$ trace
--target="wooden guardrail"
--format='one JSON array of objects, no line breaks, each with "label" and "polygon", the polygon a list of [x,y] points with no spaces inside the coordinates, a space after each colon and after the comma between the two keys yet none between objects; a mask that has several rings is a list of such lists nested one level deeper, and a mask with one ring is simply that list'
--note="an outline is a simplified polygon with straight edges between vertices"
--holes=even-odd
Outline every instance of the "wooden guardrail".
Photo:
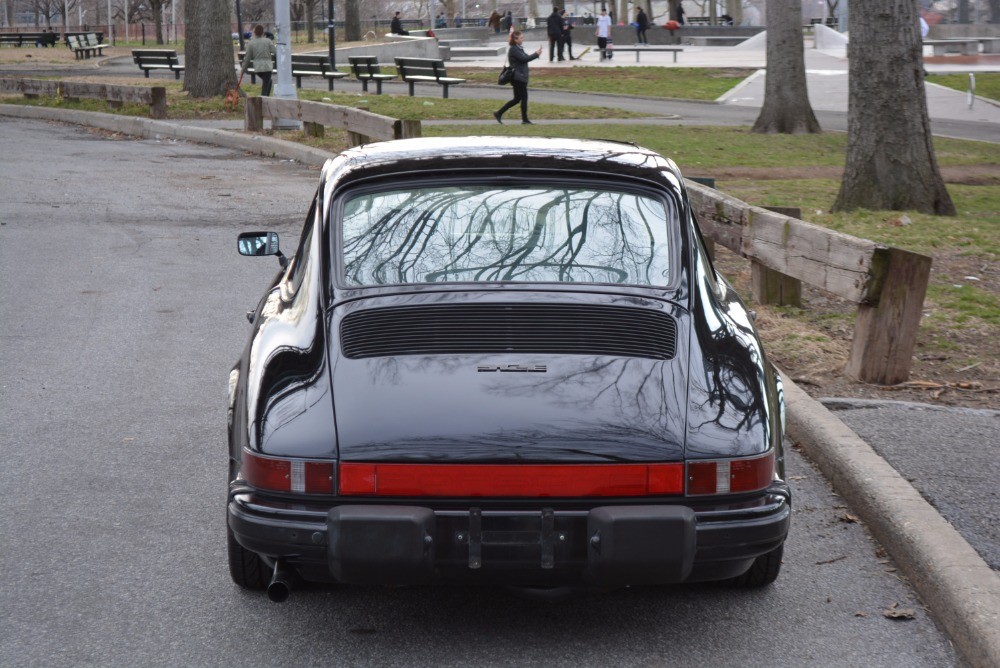
[{"label": "wooden guardrail", "polygon": [[144,104],[150,106],[150,117],[155,118],[167,118],[166,92],[164,87],[149,87],[114,85],[109,84],[16,78],[0,78],[0,93],[19,93],[31,99],[43,95],[60,97],[69,100],[76,100],[82,98],[105,100],[110,108],[120,108],[125,102]]},{"label": "wooden guardrail", "polygon": [[314,136],[322,136],[326,126],[347,130],[352,147],[375,140],[388,140],[421,137],[421,121],[396,119],[355,108],[316,102],[265,97],[248,97],[245,106],[245,131],[262,132],[264,119],[289,119],[302,121],[305,133]]},{"label": "wooden guardrail", "polygon": [[895,384],[908,379],[931,266],[930,257],[843,234],[773,211],[753,206],[713,189],[688,180],[686,185],[698,223],[706,237],[749,259],[752,265],[754,298],[763,303],[787,302],[785,294],[794,302],[798,280],[855,303],[858,307],[852,346],[846,372],[860,381],[881,384]]}]

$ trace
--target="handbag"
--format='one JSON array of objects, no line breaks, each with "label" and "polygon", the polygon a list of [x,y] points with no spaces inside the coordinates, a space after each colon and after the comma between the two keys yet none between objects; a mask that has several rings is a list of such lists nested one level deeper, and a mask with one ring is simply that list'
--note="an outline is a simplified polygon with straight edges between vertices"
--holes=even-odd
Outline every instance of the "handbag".
[{"label": "handbag", "polygon": [[514,74],[514,70],[512,66],[505,63],[498,77],[498,85],[506,85],[512,82]]}]

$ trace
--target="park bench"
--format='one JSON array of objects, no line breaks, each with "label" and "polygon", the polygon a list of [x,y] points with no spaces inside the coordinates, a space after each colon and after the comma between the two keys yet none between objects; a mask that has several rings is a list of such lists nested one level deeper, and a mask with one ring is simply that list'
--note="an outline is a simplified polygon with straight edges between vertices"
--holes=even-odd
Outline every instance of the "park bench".
[{"label": "park bench", "polygon": [[612,53],[627,52],[635,52],[636,56],[636,62],[639,62],[641,52],[673,52],[673,62],[677,63],[677,54],[683,51],[683,48],[677,47],[655,46],[637,46],[627,47],[615,45],[611,50]]},{"label": "park bench", "polygon": [[35,45],[38,40],[44,36],[50,35],[52,33],[40,32],[20,32],[16,33],[0,33],[0,44],[8,44],[19,47],[26,45]]},{"label": "park bench", "polygon": [[104,55],[100,52],[105,48],[110,48],[110,44],[102,43],[100,37],[95,33],[87,33],[84,38],[86,45],[97,50],[97,55]]},{"label": "park bench", "polygon": [[[74,36],[81,40],[81,43],[86,43],[82,41],[90,31],[66,31],[62,33],[62,37],[67,46],[69,46],[68,37]],[[98,44],[103,41],[104,33],[103,31],[92,31],[96,36]]]},{"label": "park bench", "polygon": [[711,25],[711,17],[686,17],[686,24],[691,25]]},{"label": "park bench", "polygon": [[464,83],[466,79],[448,77],[443,60],[422,58],[394,57],[397,70],[401,79],[409,84],[409,96],[414,96],[414,89],[415,83],[437,83],[443,87],[443,98],[448,99],[449,86]]},{"label": "park bench", "polygon": [[355,78],[361,83],[364,92],[368,92],[368,82],[376,82],[376,94],[382,95],[382,82],[387,80],[394,79],[396,75],[382,73],[380,67],[377,56],[349,56],[348,60]]},{"label": "park bench", "polygon": [[180,64],[176,50],[168,49],[133,49],[132,53],[135,64],[143,71],[146,78],[149,78],[149,74],[150,70],[155,70],[164,69],[174,73],[175,79],[179,80],[181,72],[184,72],[184,67]]},{"label": "park bench", "polygon": [[296,78],[296,88],[302,88],[302,78],[306,76],[321,76],[327,79],[328,90],[334,90],[334,80],[348,77],[347,73],[338,71],[335,67],[331,67],[328,55],[318,54],[291,54],[292,75]]},{"label": "park bench", "polygon": [[82,38],[75,35],[71,35],[67,37],[68,47],[73,50],[77,60],[86,58],[88,59],[95,55],[99,55],[103,45],[100,48],[88,45],[85,38]]},{"label": "park bench", "polygon": [[956,53],[966,55],[978,55],[979,49],[979,40],[974,37],[969,39],[945,39],[923,40],[923,45],[932,47],[933,51],[933,55],[946,55],[950,53]]}]

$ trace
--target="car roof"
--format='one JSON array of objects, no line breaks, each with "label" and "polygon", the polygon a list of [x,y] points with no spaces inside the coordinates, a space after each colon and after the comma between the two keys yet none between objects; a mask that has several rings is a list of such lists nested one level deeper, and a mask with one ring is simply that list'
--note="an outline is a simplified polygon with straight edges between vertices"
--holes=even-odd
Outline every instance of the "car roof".
[{"label": "car roof", "polygon": [[505,171],[532,170],[585,173],[644,180],[674,189],[682,189],[682,180],[676,165],[670,160],[655,152],[630,143],[598,140],[551,138],[482,136],[478,137],[442,137],[409,139],[375,143],[349,149],[327,162],[324,168],[324,182],[335,187],[360,179],[435,171],[455,172],[473,170]]}]

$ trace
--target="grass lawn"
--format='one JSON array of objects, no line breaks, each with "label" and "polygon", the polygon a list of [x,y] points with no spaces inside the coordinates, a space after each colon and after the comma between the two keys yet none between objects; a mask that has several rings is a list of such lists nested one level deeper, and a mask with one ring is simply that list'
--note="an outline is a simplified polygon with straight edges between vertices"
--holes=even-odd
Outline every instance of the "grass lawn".
[{"label": "grass lawn", "polygon": [[[1000,101],[1000,73],[987,73],[983,72],[975,74],[976,95],[993,100]],[[969,82],[969,75],[964,74],[931,75],[927,77],[926,81],[964,92],[968,90]]]}]

